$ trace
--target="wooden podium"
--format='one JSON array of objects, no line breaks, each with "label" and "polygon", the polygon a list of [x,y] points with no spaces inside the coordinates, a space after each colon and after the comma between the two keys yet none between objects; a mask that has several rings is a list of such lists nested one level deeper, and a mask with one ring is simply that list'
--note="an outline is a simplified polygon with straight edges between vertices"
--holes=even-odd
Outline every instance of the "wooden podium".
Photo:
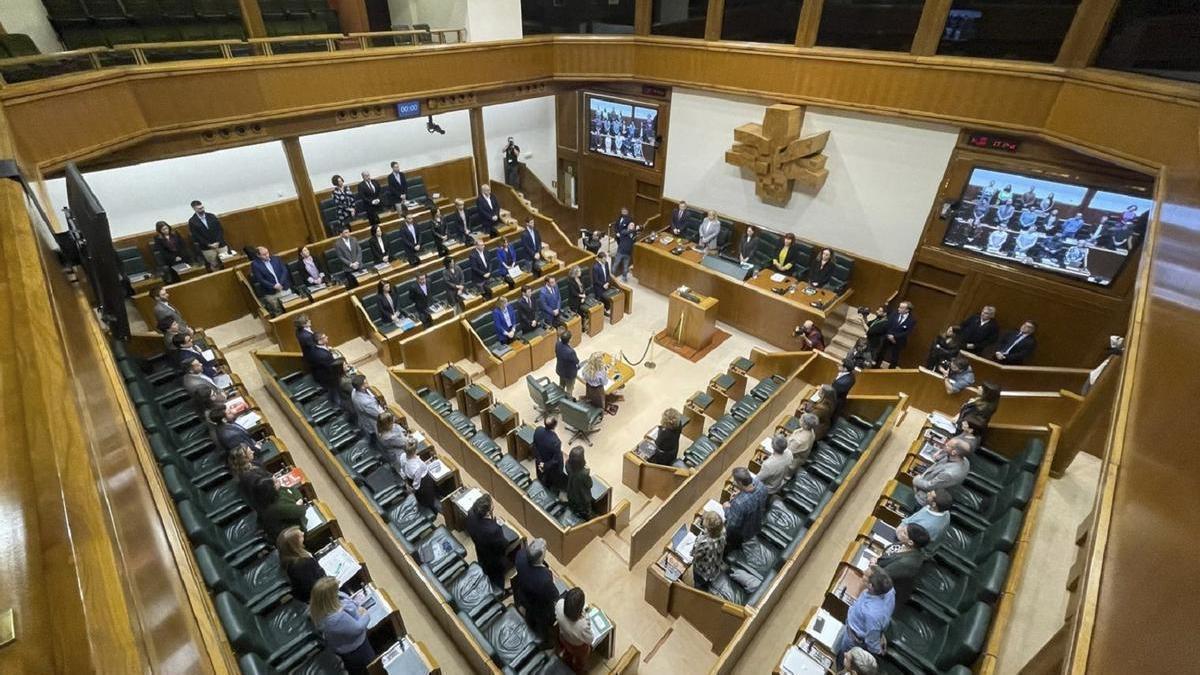
[{"label": "wooden podium", "polygon": [[669,295],[668,315],[666,333],[680,344],[698,351],[705,349],[711,341],[716,330],[718,300],[714,297],[706,297],[693,293],[700,298],[700,302],[692,302],[675,291]]}]

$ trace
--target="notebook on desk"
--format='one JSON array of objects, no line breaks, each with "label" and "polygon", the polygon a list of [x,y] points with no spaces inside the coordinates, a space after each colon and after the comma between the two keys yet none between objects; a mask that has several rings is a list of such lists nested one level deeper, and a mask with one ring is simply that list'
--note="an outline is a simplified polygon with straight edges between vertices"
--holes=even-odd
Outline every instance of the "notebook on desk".
[{"label": "notebook on desk", "polygon": [[235,420],[235,423],[247,430],[253,429],[259,425],[261,421],[261,417],[255,412],[251,411],[246,413]]},{"label": "notebook on desk", "polygon": [[367,612],[368,620],[368,629],[373,628],[389,616],[393,610],[379,591],[372,583],[368,583],[350,596]]},{"label": "notebook on desk", "polygon": [[896,537],[895,528],[881,520],[876,520],[871,529],[871,537],[886,547],[890,545],[896,541]]},{"label": "notebook on desk", "polygon": [[428,469],[430,474],[435,481],[439,481],[444,477],[450,475],[451,472],[439,458],[429,463]]},{"label": "notebook on desk", "polygon": [[680,526],[673,536],[670,546],[673,551],[687,564],[691,564],[692,560],[692,553],[696,539],[696,534],[691,531],[689,527],[685,524]]},{"label": "notebook on desk", "polygon": [[337,578],[339,585],[343,585],[357,574],[361,568],[361,564],[338,542],[317,555],[318,562],[327,575]]},{"label": "notebook on desk", "polygon": [[704,504],[702,511],[710,511],[716,513],[724,519],[724,507],[717,500],[710,499]]}]

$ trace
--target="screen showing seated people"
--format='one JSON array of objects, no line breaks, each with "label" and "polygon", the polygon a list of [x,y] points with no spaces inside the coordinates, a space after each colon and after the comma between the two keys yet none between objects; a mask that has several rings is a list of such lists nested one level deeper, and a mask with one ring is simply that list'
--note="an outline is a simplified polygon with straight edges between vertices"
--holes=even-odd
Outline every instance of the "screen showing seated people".
[{"label": "screen showing seated people", "polygon": [[657,143],[657,108],[588,95],[588,108],[589,151],[637,162],[649,166],[654,166]]},{"label": "screen showing seated people", "polygon": [[1110,285],[1143,238],[1153,200],[1101,188],[1048,180],[1031,176],[975,167],[955,209],[951,214],[943,245],[1054,272],[1104,286]]}]

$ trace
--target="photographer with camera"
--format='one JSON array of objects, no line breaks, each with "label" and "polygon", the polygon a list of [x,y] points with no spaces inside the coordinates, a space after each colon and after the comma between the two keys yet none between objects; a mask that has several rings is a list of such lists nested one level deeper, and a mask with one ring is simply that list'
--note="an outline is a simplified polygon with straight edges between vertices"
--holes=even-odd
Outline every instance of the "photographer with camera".
[{"label": "photographer with camera", "polygon": [[515,188],[519,188],[519,166],[518,162],[520,151],[520,147],[516,145],[512,137],[508,137],[506,146],[503,150],[504,158],[504,167],[505,183],[510,186]]}]

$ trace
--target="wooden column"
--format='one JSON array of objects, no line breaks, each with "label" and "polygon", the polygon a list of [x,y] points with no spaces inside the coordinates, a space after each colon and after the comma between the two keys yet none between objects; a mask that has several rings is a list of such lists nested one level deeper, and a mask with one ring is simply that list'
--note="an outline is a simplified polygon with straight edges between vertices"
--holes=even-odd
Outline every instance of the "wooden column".
[{"label": "wooden column", "polygon": [[369,18],[364,0],[335,0],[334,9],[338,16],[341,29],[344,33],[370,32]]},{"label": "wooden column", "polygon": [[709,0],[706,18],[705,31],[704,39],[716,41],[721,39],[721,33],[723,21],[724,0]]},{"label": "wooden column", "polygon": [[823,9],[824,0],[803,0],[796,33],[795,46],[800,47],[815,47],[821,17]]},{"label": "wooden column", "polygon": [[913,55],[926,56],[935,55],[952,4],[952,0],[926,0],[910,51]]},{"label": "wooden column", "polygon": [[309,242],[319,241],[327,236],[321,218],[318,203],[298,137],[283,137],[282,142],[297,197],[304,219]]},{"label": "wooden column", "polygon": [[472,107],[469,111],[472,147],[475,166],[477,187],[489,182],[488,158],[486,146],[485,131],[481,107]]},{"label": "wooden column", "polygon": [[264,37],[268,37],[258,0],[238,0],[242,18],[243,28],[248,38]]},{"label": "wooden column", "polygon": [[1118,4],[1118,0],[1082,0],[1061,46],[1055,65],[1068,68],[1085,68],[1092,64],[1107,33],[1109,26]]},{"label": "wooden column", "polygon": [[636,0],[635,7],[635,16],[634,31],[635,35],[651,35],[652,18],[653,0]]}]

